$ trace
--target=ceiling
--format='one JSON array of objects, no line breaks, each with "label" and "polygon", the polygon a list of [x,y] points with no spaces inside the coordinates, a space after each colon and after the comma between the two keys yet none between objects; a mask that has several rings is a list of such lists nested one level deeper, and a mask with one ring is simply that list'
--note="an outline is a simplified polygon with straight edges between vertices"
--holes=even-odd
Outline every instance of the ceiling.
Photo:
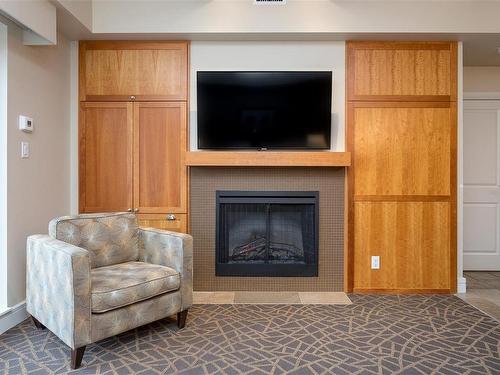
[{"label": "ceiling", "polygon": [[[500,47],[500,33],[498,28],[491,33],[420,33],[412,32],[404,33],[387,32],[383,33],[361,32],[357,33],[349,32],[319,32],[315,31],[299,32],[241,32],[242,30],[231,32],[197,32],[190,33],[174,32],[145,32],[135,33],[131,32],[109,33],[100,33],[92,32],[79,21],[81,20],[60,4],[88,3],[89,1],[75,0],[77,1],[59,0],[54,2],[57,7],[57,17],[58,29],[74,40],[83,39],[177,39],[200,40],[272,40],[276,41],[285,40],[360,40],[364,39],[371,40],[450,40],[463,41],[464,66],[500,66],[500,56],[497,52],[497,48]],[[198,1],[192,1],[207,4],[213,3],[210,1]],[[477,0],[477,4],[485,3]],[[139,0],[132,0],[131,4]],[[447,4],[454,3],[451,0]]]}]

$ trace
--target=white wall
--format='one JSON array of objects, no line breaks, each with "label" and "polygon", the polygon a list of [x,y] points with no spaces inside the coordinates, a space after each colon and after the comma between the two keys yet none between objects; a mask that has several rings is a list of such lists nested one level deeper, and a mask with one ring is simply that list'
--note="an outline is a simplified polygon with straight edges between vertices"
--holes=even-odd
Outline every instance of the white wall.
[{"label": "white wall", "polygon": [[56,9],[54,5],[47,0],[26,1],[14,0],[0,0],[0,10],[14,19],[28,29],[24,33],[24,42],[28,44],[57,44],[56,17]]},{"label": "white wall", "polygon": [[496,92],[500,92],[500,67],[464,67],[463,81],[465,93],[472,92],[479,92],[483,93]]},{"label": "white wall", "polygon": [[7,26],[0,22],[0,315],[7,306],[7,291],[6,287],[7,283],[7,210],[7,187],[5,182],[7,178]]},{"label": "white wall", "polygon": [[[69,213],[69,185],[70,181],[69,160],[70,56],[69,42],[61,35],[57,36],[59,40],[57,46],[48,46],[32,47],[23,45],[22,30],[11,22],[7,22],[8,28],[8,98],[7,119],[8,123],[7,140],[7,254],[8,268],[7,273],[8,305],[12,306],[24,300],[25,296],[25,245],[27,236],[36,233],[47,233],[47,225],[51,218]],[[18,117],[21,113],[34,118],[34,131],[31,135],[18,130]],[[30,142],[31,155],[29,159],[20,159],[20,141]]]},{"label": "white wall", "polygon": [[332,130],[332,151],[344,151],[345,85],[345,42],[339,42],[214,42],[194,41],[191,45],[190,100],[190,132],[191,150],[197,150],[197,141],[196,72],[206,70],[272,70],[324,70],[333,71]]},{"label": "white wall", "polygon": [[88,29],[91,30],[92,28],[92,20],[93,16],[92,11],[92,0],[55,0],[68,11],[80,22]]},{"label": "white wall", "polygon": [[93,2],[93,33],[302,33],[421,33],[425,32],[430,33],[487,33],[500,32],[498,17],[500,13],[500,2],[475,0],[450,1],[446,0],[409,0],[403,1],[385,0],[351,0],[347,1],[323,0],[289,0],[285,6],[255,6],[252,0],[171,0],[167,1],[149,0],[101,0]]}]

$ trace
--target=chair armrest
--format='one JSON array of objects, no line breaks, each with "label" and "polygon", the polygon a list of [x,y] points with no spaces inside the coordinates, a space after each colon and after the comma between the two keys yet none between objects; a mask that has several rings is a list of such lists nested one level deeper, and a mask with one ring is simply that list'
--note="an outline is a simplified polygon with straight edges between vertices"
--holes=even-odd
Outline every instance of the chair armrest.
[{"label": "chair armrest", "polygon": [[166,266],[174,269],[180,273],[181,277],[181,311],[189,308],[192,304],[192,296],[193,284],[192,277],[193,255],[193,239],[191,235],[152,228],[139,228],[139,256],[140,260],[149,263]]},{"label": "chair armrest", "polygon": [[27,238],[27,274],[26,299],[27,311],[55,334],[70,347],[74,349],[90,343],[91,292],[90,259],[89,251],[45,235],[34,235]]}]

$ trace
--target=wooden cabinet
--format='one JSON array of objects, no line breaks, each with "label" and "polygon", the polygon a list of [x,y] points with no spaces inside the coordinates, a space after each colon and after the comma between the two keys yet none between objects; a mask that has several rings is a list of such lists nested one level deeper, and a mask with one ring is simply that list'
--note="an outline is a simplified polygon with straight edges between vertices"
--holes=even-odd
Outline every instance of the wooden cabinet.
[{"label": "wooden cabinet", "polygon": [[[456,99],[457,95],[457,44],[453,42],[347,42],[347,147],[352,155],[352,165],[348,170],[348,227],[346,277],[345,291],[397,293],[454,293],[456,289],[456,207],[457,171],[456,167],[457,127]],[[371,269],[371,256],[380,256],[380,269]]]},{"label": "wooden cabinet", "polygon": [[348,42],[347,63],[349,67],[348,86],[348,100],[352,100],[439,101],[456,101],[457,89],[456,68],[457,64],[456,55],[456,43],[442,42]]},{"label": "wooden cabinet", "polygon": [[[391,290],[398,292],[426,290],[433,293],[450,290],[450,202],[355,202],[355,252],[356,256],[355,269],[356,278],[355,287],[358,292],[366,291]],[[381,260],[381,269],[368,271],[371,267],[371,255],[379,255]]]},{"label": "wooden cabinet", "polygon": [[188,103],[187,99],[188,65],[188,42],[80,42],[80,77],[79,178],[80,212],[132,211],[138,213],[139,225],[184,232],[188,231],[188,184],[186,160]]},{"label": "wooden cabinet", "polygon": [[80,132],[80,212],[132,211],[143,214],[163,214],[147,221],[160,227],[185,228],[185,225],[170,223],[158,224],[161,217],[165,222],[167,214],[180,213],[187,213],[187,169],[185,165],[187,114],[186,102],[153,103],[81,103]]},{"label": "wooden cabinet", "polygon": [[186,117],[186,104],[182,102],[172,103],[135,103],[134,114],[134,207],[142,213],[185,213],[187,209],[187,191],[179,187],[187,185],[187,171],[185,164],[187,138],[186,131],[187,126]]},{"label": "wooden cabinet", "polygon": [[394,103],[389,107],[374,103],[352,103],[351,108],[353,139],[353,146],[356,151],[353,162],[354,196],[399,196],[403,195],[432,196],[448,196],[450,192],[450,147],[452,140],[452,134],[457,128],[453,125],[456,117],[455,103],[443,102],[430,103],[416,102],[412,103]]},{"label": "wooden cabinet", "polygon": [[79,196],[80,212],[87,212],[125,211],[132,207],[132,193],[133,189],[132,176],[133,114],[133,103],[82,103],[80,107],[79,150],[79,190]]},{"label": "wooden cabinet", "polygon": [[188,214],[138,214],[138,221],[140,226],[145,227],[151,227],[166,230],[186,233],[188,229]]},{"label": "wooden cabinet", "polygon": [[184,42],[143,41],[139,42],[121,41],[88,41],[80,43],[80,101],[116,101],[142,100],[157,101],[187,101],[188,83],[188,44]]}]

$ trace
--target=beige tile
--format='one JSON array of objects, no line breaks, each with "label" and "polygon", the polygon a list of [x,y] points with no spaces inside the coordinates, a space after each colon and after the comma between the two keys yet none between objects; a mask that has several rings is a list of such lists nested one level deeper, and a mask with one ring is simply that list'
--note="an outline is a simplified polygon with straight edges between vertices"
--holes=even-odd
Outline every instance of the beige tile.
[{"label": "beige tile", "polygon": [[193,294],[193,304],[233,304],[234,302],[235,292],[228,292],[224,291],[216,292],[206,292],[194,291]]},{"label": "beige tile", "polygon": [[300,304],[301,302],[299,296],[297,292],[235,292],[235,296],[234,301],[235,304]]},{"label": "beige tile", "polygon": [[466,299],[475,297],[477,298],[481,298],[489,301],[500,306],[500,290],[496,289],[471,289],[473,290],[468,290],[466,294],[464,295]]},{"label": "beige tile", "polygon": [[345,293],[341,292],[299,292],[299,297],[303,305],[304,304],[351,304],[352,302]]},{"label": "beige tile", "polygon": [[495,319],[500,321],[500,306],[497,305],[486,299],[479,297],[470,297],[472,296],[466,297],[462,298],[468,303],[478,309]]},{"label": "beige tile", "polygon": [[193,303],[196,304],[339,304],[344,305],[352,303],[346,294],[342,292],[265,292],[239,291],[233,292],[229,291],[207,292],[199,292],[193,292]]}]

